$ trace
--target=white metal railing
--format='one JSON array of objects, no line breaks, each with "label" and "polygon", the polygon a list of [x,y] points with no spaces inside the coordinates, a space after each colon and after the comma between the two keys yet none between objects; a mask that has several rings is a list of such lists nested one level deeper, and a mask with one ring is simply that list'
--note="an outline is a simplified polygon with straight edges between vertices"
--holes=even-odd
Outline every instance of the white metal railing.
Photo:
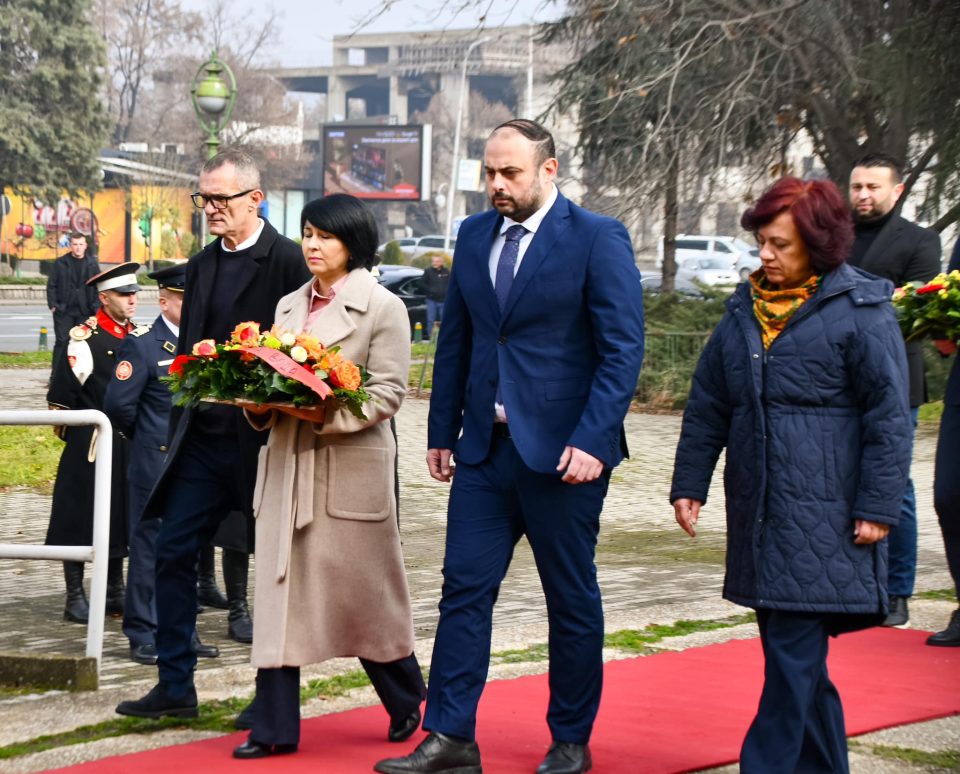
[{"label": "white metal railing", "polygon": [[98,433],[94,474],[93,546],[62,546],[11,544],[0,544],[0,558],[38,559],[93,562],[86,648],[86,656],[95,658],[99,674],[102,657],[109,548],[110,506],[112,463],[112,427],[106,415],[98,410],[29,411],[0,410],[0,425],[52,425],[78,426],[95,425]]}]

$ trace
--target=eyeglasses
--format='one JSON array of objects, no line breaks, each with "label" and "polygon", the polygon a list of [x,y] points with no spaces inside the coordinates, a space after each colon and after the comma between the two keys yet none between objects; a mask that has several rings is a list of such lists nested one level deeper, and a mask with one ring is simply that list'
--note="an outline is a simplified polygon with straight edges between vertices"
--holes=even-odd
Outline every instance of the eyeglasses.
[{"label": "eyeglasses", "polygon": [[195,207],[199,209],[204,209],[209,202],[217,210],[222,210],[226,208],[229,201],[251,193],[257,188],[247,190],[231,195],[206,195],[196,192],[191,194],[191,199]]}]

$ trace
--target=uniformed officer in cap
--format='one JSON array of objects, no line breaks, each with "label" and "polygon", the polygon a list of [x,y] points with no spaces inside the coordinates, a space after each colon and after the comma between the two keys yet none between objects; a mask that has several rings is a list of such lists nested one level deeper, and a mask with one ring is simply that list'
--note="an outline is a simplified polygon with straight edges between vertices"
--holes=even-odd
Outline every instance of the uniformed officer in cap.
[{"label": "uniformed officer in cap", "polygon": [[[136,309],[138,287],[135,276],[140,264],[126,263],[110,267],[86,281],[96,289],[100,306],[95,315],[70,330],[68,344],[54,363],[47,400],[51,409],[102,409],[106,388],[114,369],[120,344],[134,326],[131,319]],[[46,541],[48,545],[92,545],[93,533],[94,466],[96,456],[96,429],[90,426],[58,427],[58,434],[65,442],[54,487],[51,516]],[[126,483],[127,449],[125,440],[114,430],[111,487],[110,541],[106,611],[111,615],[122,615],[124,594],[123,561],[127,546],[126,512],[127,508]],[[84,562],[64,562],[66,593],[65,620],[86,624],[89,611],[83,584]]]},{"label": "uniformed officer in cap", "polygon": [[[130,443],[127,477],[129,494],[128,531],[130,538],[123,630],[129,641],[131,659],[142,664],[156,664],[155,546],[160,524],[160,519],[140,520],[144,505],[161,469],[166,453],[171,400],[170,388],[158,379],[167,374],[176,352],[186,271],[183,264],[151,272],[148,276],[157,281],[160,314],[152,324],[137,326],[119,346],[115,369],[106,391],[104,409],[117,429]],[[198,656],[215,657],[220,654],[216,647],[203,645],[194,635],[194,648]]]}]

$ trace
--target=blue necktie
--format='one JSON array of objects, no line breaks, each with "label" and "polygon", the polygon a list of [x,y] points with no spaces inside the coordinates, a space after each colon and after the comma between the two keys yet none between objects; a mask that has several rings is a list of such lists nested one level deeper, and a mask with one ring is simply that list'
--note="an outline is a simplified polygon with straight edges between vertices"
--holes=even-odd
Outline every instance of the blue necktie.
[{"label": "blue necktie", "polygon": [[519,253],[520,240],[527,233],[527,229],[521,225],[512,225],[505,232],[505,242],[500,252],[494,283],[495,293],[501,312],[504,310],[514,277],[514,272]]}]

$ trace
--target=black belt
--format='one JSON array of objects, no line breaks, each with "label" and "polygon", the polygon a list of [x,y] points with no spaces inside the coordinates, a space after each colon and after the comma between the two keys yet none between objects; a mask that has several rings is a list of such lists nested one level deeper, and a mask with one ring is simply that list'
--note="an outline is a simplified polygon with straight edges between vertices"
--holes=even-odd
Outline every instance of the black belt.
[{"label": "black belt", "polygon": [[512,437],[507,423],[499,422],[493,422],[493,437],[504,439],[509,439]]}]

